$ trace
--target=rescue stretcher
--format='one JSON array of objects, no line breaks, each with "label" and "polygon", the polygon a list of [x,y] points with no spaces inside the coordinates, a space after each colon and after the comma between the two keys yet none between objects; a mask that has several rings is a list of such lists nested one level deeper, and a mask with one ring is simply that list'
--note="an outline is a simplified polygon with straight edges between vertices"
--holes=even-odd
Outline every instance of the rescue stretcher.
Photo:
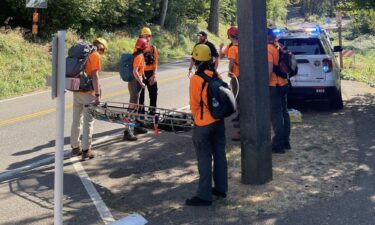
[{"label": "rescue stretcher", "polygon": [[97,105],[91,104],[87,105],[89,112],[95,119],[108,122],[126,125],[132,127],[140,126],[155,130],[155,134],[157,135],[159,129],[161,130],[173,132],[187,132],[191,130],[194,124],[192,114],[185,112],[169,109],[153,107],[149,106],[118,102],[102,102]]}]

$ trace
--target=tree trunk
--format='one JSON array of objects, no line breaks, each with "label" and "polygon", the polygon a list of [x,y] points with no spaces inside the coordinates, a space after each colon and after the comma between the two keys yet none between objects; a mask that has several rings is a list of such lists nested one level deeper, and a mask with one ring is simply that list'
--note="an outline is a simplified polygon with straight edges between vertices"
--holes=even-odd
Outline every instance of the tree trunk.
[{"label": "tree trunk", "polygon": [[208,29],[210,32],[216,34],[214,35],[219,35],[219,0],[211,0],[210,8],[210,12],[208,25]]},{"label": "tree trunk", "polygon": [[166,16],[168,7],[168,0],[162,0],[161,4],[162,4],[160,15],[160,26],[161,28],[164,27],[165,21]]}]

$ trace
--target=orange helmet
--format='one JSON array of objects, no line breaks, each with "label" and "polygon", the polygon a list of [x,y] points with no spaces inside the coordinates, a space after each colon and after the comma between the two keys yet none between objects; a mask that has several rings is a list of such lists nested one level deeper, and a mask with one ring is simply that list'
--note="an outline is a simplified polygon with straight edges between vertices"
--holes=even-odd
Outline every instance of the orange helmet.
[{"label": "orange helmet", "polygon": [[227,31],[227,35],[230,36],[236,36],[237,38],[238,34],[238,28],[235,26],[231,26]]},{"label": "orange helmet", "polygon": [[135,45],[135,48],[142,50],[146,49],[148,46],[148,44],[147,39],[143,38],[138,38],[138,39]]}]

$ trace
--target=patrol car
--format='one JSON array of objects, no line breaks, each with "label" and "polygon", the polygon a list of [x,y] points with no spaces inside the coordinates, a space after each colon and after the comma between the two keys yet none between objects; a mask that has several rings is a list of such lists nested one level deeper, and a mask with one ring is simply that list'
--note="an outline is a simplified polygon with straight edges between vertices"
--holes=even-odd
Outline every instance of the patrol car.
[{"label": "patrol car", "polygon": [[305,29],[297,30],[286,30],[281,32],[278,28],[278,40],[280,44],[288,49],[295,55],[298,65],[298,74],[290,79],[292,87],[288,95],[288,101],[292,102],[295,100],[326,100],[329,104],[330,108],[335,109],[343,109],[343,104],[341,90],[340,68],[335,56],[334,52],[338,52],[342,51],[341,45],[332,47],[328,39],[327,35],[323,33],[319,26],[314,27],[309,27]]}]

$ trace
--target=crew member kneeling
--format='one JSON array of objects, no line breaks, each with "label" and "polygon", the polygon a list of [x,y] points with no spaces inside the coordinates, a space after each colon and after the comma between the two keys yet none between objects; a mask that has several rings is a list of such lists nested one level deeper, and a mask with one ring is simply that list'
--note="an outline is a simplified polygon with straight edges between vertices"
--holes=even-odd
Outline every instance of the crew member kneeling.
[{"label": "crew member kneeling", "polygon": [[[228,189],[227,168],[227,161],[225,151],[226,140],[224,120],[214,119],[210,112],[208,107],[207,90],[208,84],[198,74],[202,72],[211,77],[218,73],[210,66],[211,60],[211,52],[209,47],[204,44],[199,44],[194,47],[192,56],[197,70],[190,80],[190,108],[193,115],[195,124],[193,134],[193,141],[198,162],[199,178],[198,190],[195,196],[186,200],[186,205],[194,206],[211,205],[213,195],[217,197],[225,198]],[[212,187],[212,176],[214,181],[214,187]],[[212,158],[214,161],[212,171]]]}]

